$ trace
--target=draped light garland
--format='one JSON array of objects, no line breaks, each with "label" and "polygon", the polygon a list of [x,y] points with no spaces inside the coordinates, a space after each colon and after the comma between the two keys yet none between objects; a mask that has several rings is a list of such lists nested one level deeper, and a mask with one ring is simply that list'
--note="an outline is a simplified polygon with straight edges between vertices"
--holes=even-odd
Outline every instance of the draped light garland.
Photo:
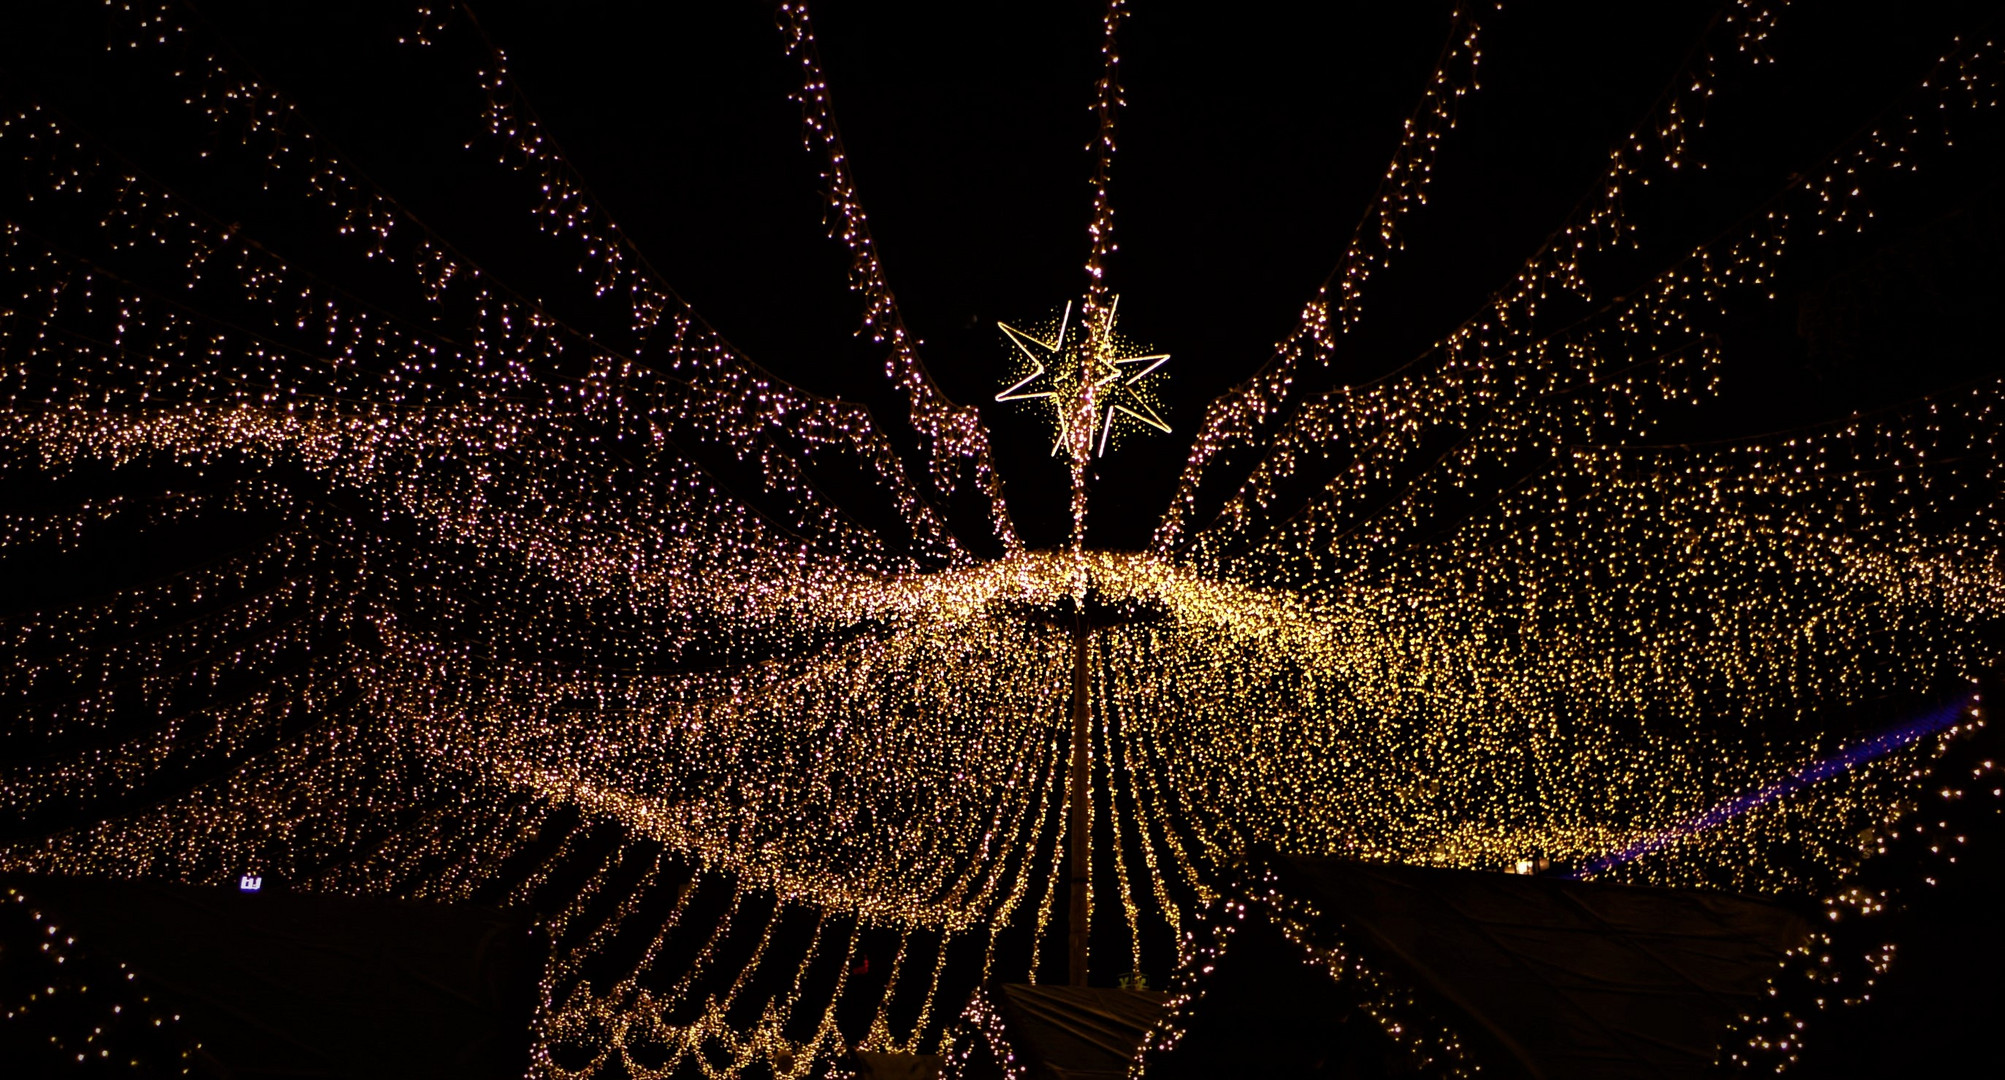
[{"label": "draped light garland", "polygon": [[[1112,849],[1095,881],[1128,968],[1187,965],[1232,864],[1251,848],[1499,869],[1531,853],[1575,866],[1793,772],[1837,743],[1820,717],[1878,698],[1926,695],[1997,662],[1978,630],[2005,607],[1997,378],[1814,429],[1712,447],[1647,443],[1667,404],[1706,400],[1729,357],[1710,327],[1729,305],[1766,303],[1785,259],[1810,237],[1869,229],[1868,200],[1996,116],[2001,52],[1993,38],[1960,39],[1921,84],[1831,157],[1634,291],[1595,304],[1596,257],[1634,239],[1630,210],[1649,181],[1703,166],[1702,124],[1729,65],[1762,63],[1779,25],[1773,5],[1731,3],[1588,197],[1480,312],[1407,366],[1371,384],[1306,395],[1304,370],[1332,363],[1426,192],[1496,9],[1464,4],[1371,204],[1334,271],[1260,372],[1208,410],[1150,552],[1087,550],[1084,468],[1075,469],[1071,549],[1027,551],[1014,531],[979,412],[939,393],[898,310],[850,170],[804,5],[780,5],[778,27],[868,333],[908,408],[900,423],[790,386],[740,353],[660,279],[569,164],[468,12],[425,7],[411,47],[470,50],[483,94],[478,143],[526,193],[536,243],[568,262],[619,330],[589,334],[493,277],[350,163],[289,98],[175,3],[108,0],[120,55],[159,74],[218,143],[210,169],[256,168],[339,244],[332,266],[299,266],[119,156],[49,104],[8,92],[0,132],[26,196],[0,228],[0,475],[33,497],[0,509],[0,551],[11,567],[92,558],[103,540],[229,535],[196,566],[0,616],[10,762],[0,774],[4,868],[220,882],[253,870],[298,888],[533,905],[553,940],[537,1015],[537,1070],[548,1077],[812,1074],[849,1048],[931,1050],[981,981],[1049,977],[1065,838],[1070,618],[1090,608],[1124,615],[1092,638],[1093,817]],[[1926,751],[1900,750],[1706,831],[1630,868],[1639,880],[1806,894],[1837,889]],[[1123,2],[1105,9],[1086,285],[1077,318],[1113,322],[1111,185]],[[979,559],[938,509],[962,482],[975,486],[1001,557]],[[387,268],[430,315],[413,321],[341,285],[359,267]],[[1452,1037],[1414,1032],[1416,1054],[1460,1062]],[[1242,447],[1255,462],[1236,485],[1208,465]],[[814,480],[837,472],[861,479],[839,498]],[[973,1027],[994,1036],[994,1012],[976,998]]]}]

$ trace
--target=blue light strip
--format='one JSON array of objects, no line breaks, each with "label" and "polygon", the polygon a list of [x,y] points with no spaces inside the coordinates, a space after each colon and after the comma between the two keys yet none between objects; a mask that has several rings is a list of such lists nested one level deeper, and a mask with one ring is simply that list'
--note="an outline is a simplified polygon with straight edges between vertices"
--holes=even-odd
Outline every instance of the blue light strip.
[{"label": "blue light strip", "polygon": [[1726,822],[1760,806],[1831,777],[1953,725],[1971,703],[1968,699],[1955,700],[1920,718],[1889,729],[1864,742],[1807,765],[1795,773],[1765,787],[1738,795],[1691,819],[1619,851],[1606,854],[1560,876],[1575,880],[1589,878]]}]

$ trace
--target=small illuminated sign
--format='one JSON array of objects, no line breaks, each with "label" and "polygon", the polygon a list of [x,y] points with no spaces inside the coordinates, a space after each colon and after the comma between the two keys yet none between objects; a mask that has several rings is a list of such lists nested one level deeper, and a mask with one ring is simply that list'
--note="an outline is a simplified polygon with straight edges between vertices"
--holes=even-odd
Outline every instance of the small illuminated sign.
[{"label": "small illuminated sign", "polygon": [[239,886],[240,891],[249,892],[255,892],[260,890],[263,878],[259,875],[247,874],[240,877]]}]

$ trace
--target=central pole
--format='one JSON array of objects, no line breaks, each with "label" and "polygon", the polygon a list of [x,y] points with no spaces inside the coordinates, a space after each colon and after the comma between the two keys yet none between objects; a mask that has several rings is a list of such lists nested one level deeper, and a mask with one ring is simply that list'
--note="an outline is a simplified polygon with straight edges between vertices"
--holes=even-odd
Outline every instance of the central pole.
[{"label": "central pole", "polygon": [[1090,908],[1090,838],[1088,741],[1089,737],[1088,652],[1091,632],[1083,616],[1075,620],[1072,701],[1073,724],[1069,780],[1070,824],[1069,882],[1070,886],[1068,984],[1082,987],[1087,985]]}]

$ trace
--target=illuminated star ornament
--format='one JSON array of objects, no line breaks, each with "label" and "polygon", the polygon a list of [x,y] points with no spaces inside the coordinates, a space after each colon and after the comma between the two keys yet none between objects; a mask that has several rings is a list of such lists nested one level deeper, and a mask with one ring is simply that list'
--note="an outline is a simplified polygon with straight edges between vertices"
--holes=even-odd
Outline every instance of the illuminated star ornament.
[{"label": "illuminated star ornament", "polygon": [[1120,337],[1115,330],[1119,298],[1115,296],[1102,315],[1086,309],[1075,323],[1073,305],[1067,302],[1053,332],[1046,337],[998,321],[998,326],[1020,355],[1032,364],[1030,372],[995,396],[998,402],[1041,400],[1050,402],[1056,431],[1052,454],[1070,446],[1077,457],[1105,455],[1111,436],[1124,417],[1164,434],[1172,430],[1161,417],[1148,380],[1170,359],[1169,353],[1150,353]]}]

